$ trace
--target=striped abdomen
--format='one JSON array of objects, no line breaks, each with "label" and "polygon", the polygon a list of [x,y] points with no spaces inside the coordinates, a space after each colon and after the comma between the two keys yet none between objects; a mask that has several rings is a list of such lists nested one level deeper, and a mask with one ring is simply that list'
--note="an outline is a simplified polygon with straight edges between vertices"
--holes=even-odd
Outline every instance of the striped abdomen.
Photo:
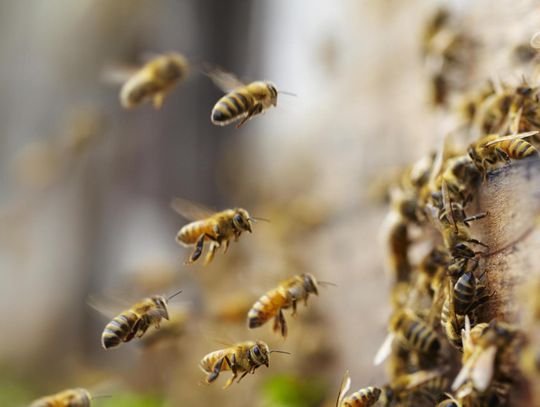
[{"label": "striped abdomen", "polygon": [[374,405],[378,400],[382,392],[380,388],[372,386],[364,388],[352,394],[344,399],[339,407],[368,407]]},{"label": "striped abdomen", "polygon": [[196,242],[203,233],[213,234],[211,225],[208,220],[198,220],[190,223],[182,227],[178,233],[176,238],[180,242],[187,245],[195,244]]},{"label": "striped abdomen", "polygon": [[475,299],[477,289],[476,284],[476,278],[472,272],[466,272],[458,279],[454,286],[453,291],[453,298],[454,306],[456,314],[463,315],[467,313],[471,307]]},{"label": "striped abdomen", "polygon": [[217,102],[212,111],[211,118],[212,123],[218,125],[226,125],[248,114],[248,112],[255,106],[255,99],[249,93],[245,87],[236,90],[225,95]]},{"label": "striped abdomen", "polygon": [[538,155],[538,152],[534,146],[527,141],[522,139],[514,139],[512,140],[508,140],[502,141],[496,145],[503,151],[507,153],[510,158],[515,159],[522,159],[534,155]]},{"label": "striped abdomen", "polygon": [[[221,359],[228,353],[224,350],[218,350],[208,354],[201,360],[200,365],[201,369],[205,372],[208,373],[212,372],[217,361]],[[229,370],[230,366],[228,364],[224,363],[221,368],[221,371]]]},{"label": "striped abdomen", "polygon": [[54,395],[42,398],[33,402],[29,407],[90,407],[91,397],[87,390],[83,389],[73,389],[69,390],[63,391]]},{"label": "striped abdomen", "polygon": [[127,342],[133,338],[136,332],[134,332],[134,327],[139,318],[137,314],[130,310],[119,315],[107,324],[102,334],[102,346],[107,349],[120,345],[123,342]]},{"label": "striped abdomen", "polygon": [[397,328],[396,332],[397,336],[405,346],[426,354],[435,354],[440,348],[440,342],[437,335],[431,327],[418,318],[413,318],[404,313],[399,319],[396,328]]},{"label": "striped abdomen", "polygon": [[248,324],[249,328],[254,328],[259,327],[272,318],[276,316],[280,309],[289,305],[286,295],[281,288],[277,288],[268,292],[259,299],[252,307],[248,313]]},{"label": "striped abdomen", "polygon": [[462,341],[461,330],[464,325],[464,316],[460,315],[454,314],[455,319],[450,315],[448,298],[446,299],[443,305],[441,316],[441,324],[447,338],[451,345],[458,349],[462,349]]}]

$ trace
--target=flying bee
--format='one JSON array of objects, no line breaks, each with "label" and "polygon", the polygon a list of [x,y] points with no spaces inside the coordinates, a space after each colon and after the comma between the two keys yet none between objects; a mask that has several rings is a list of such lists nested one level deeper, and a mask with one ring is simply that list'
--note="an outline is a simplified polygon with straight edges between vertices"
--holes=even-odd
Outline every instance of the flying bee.
[{"label": "flying bee", "polygon": [[229,387],[240,373],[243,373],[238,380],[238,382],[249,373],[254,374],[255,370],[263,365],[269,368],[269,355],[274,352],[288,354],[288,352],[274,350],[270,350],[267,344],[262,341],[246,341],[234,345],[225,349],[217,350],[210,353],[203,358],[200,363],[201,369],[207,374],[206,383],[209,384],[216,380],[222,371],[232,370],[233,376],[228,380],[223,388],[225,389]]},{"label": "flying bee", "polygon": [[390,354],[392,349],[392,345],[395,339],[404,349],[415,351],[427,356],[437,356],[441,347],[441,342],[435,330],[414,313],[411,309],[399,308],[392,316],[389,323],[389,333],[375,357],[374,364],[379,366]]},{"label": "flying bee", "polygon": [[252,234],[252,223],[264,219],[251,217],[247,211],[241,208],[227,209],[219,212],[215,212],[201,206],[179,198],[175,198],[172,202],[171,206],[178,213],[185,218],[194,221],[183,226],[178,233],[176,237],[177,242],[185,246],[194,245],[194,249],[187,263],[189,264],[194,262],[201,256],[205,241],[210,241],[205,263],[206,264],[211,262],[218,248],[224,243],[224,252],[226,252],[231,239],[237,241],[241,234],[246,231]]},{"label": "flying bee", "polygon": [[256,115],[261,114],[272,106],[276,107],[277,103],[278,93],[293,95],[287,92],[278,91],[275,85],[269,81],[256,81],[246,84],[241,81],[232,74],[218,70],[215,70],[208,75],[214,83],[226,93],[214,106],[211,113],[211,122],[215,125],[224,126],[236,121],[240,121],[236,127],[239,128],[247,121]]},{"label": "flying bee", "polygon": [[516,327],[505,323],[494,320],[488,324],[479,324],[471,329],[468,317],[466,317],[465,326],[463,333],[463,339],[464,351],[462,361],[464,365],[452,384],[452,390],[456,391],[463,385],[470,380],[471,385],[467,392],[475,390],[481,393],[486,392],[498,374],[507,374],[506,370],[509,369],[508,358],[512,356],[513,350],[512,345],[519,336],[519,332]]},{"label": "flying bee", "polygon": [[303,300],[306,306],[310,294],[318,295],[318,284],[331,284],[324,282],[317,282],[316,278],[310,274],[305,273],[290,278],[280,283],[278,287],[269,291],[260,298],[252,307],[247,314],[248,326],[250,329],[260,327],[270,319],[274,317],[274,331],[279,331],[283,337],[286,337],[288,331],[286,321],[283,312],[284,309],[292,308],[292,315],[296,315],[297,303]]},{"label": "flying bee", "polygon": [[496,134],[487,135],[476,142],[471,144],[468,149],[468,153],[474,164],[483,175],[485,181],[488,169],[500,162],[504,162],[509,165],[511,159],[520,160],[532,156],[538,157],[538,152],[534,146],[523,139],[534,135],[539,131],[531,131],[502,137]]},{"label": "flying bee", "polygon": [[152,324],[158,329],[162,319],[170,320],[167,305],[168,301],[183,291],[180,290],[167,297],[157,295],[146,298],[120,314],[107,324],[102,334],[102,345],[104,349],[107,349],[118,346],[122,343],[131,341],[134,337],[141,338]]},{"label": "flying bee", "polygon": [[62,391],[53,395],[47,396],[34,401],[29,407],[90,407],[91,405],[92,398],[89,392],[81,387],[76,389],[71,389]]},{"label": "flying bee", "polygon": [[189,65],[187,60],[183,55],[173,52],[161,55],[150,60],[125,82],[120,91],[120,101],[123,108],[129,109],[137,106],[148,100],[152,100],[155,108],[159,109],[163,103],[165,96],[180,82],[187,76]]},{"label": "flying bee", "polygon": [[374,405],[378,401],[382,391],[380,388],[373,386],[363,388],[346,397],[346,394],[350,388],[351,384],[351,381],[348,370],[344,376],[336,403],[336,407],[369,407]]}]

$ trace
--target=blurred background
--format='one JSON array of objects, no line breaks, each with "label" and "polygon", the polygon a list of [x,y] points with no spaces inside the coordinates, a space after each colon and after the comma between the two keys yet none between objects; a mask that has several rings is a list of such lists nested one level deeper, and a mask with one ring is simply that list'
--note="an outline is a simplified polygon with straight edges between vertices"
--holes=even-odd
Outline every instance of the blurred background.
[{"label": "blurred background", "polygon": [[[385,337],[389,310],[385,247],[378,236],[387,209],[385,188],[398,169],[431,151],[448,125],[433,102],[433,71],[422,58],[422,37],[425,25],[440,3],[426,0],[378,0],[246,1],[53,0],[5,2],[0,5],[0,163],[0,323],[0,406],[26,405],[34,398],[72,387],[87,387],[93,394],[113,396],[95,400],[95,406],[333,406],[344,370],[350,370],[354,388],[385,383],[384,368],[372,366],[373,356]],[[511,54],[513,44],[528,40],[540,25],[538,10],[531,1],[500,1],[448,2],[464,29],[482,45],[474,53],[474,64],[461,67],[452,79],[458,88],[495,75],[505,78],[517,69]],[[255,224],[253,235],[244,235],[209,266],[183,264],[191,252],[175,243],[175,234],[186,222],[169,207],[175,195],[217,209],[239,206],[272,222]],[[126,112],[117,100],[120,87],[103,81],[103,70],[115,64],[139,65],[147,55],[177,51],[193,62],[189,77],[167,96],[161,110],[146,104]],[[199,70],[203,62],[233,72],[245,81],[267,79],[298,97],[280,95],[277,106],[239,128],[212,126],[209,112],[223,93]],[[93,301],[108,305],[112,315],[149,294],[170,293],[180,288],[184,291],[171,302],[173,322],[163,325],[163,337],[149,337],[109,351],[102,350],[99,337],[108,319],[87,304]],[[284,342],[269,326],[247,331],[246,312],[261,295],[286,278],[306,271],[338,286],[326,287],[289,321],[289,337]],[[211,386],[202,385],[201,357],[227,343],[258,338],[293,355],[272,355],[271,364],[223,392],[224,377]]]}]

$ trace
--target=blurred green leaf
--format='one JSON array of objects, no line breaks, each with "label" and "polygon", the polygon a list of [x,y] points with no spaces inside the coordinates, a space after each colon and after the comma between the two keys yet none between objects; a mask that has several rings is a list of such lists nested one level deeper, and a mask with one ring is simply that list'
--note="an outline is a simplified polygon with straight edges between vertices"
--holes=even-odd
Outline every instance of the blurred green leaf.
[{"label": "blurred green leaf", "polygon": [[158,397],[146,395],[128,394],[115,394],[108,398],[100,398],[95,400],[95,406],[98,407],[164,407],[165,405],[163,399]]},{"label": "blurred green leaf", "polygon": [[292,375],[280,375],[273,377],[264,383],[263,389],[264,405],[270,407],[314,407],[319,406],[324,399],[326,391],[320,380],[307,378],[302,378]]}]

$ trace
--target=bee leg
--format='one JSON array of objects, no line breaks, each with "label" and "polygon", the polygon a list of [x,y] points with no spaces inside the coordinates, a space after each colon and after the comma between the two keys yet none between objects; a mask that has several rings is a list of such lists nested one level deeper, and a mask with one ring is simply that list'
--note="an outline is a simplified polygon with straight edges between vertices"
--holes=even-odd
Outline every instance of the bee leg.
[{"label": "bee leg", "polygon": [[249,371],[245,371],[240,377],[237,382],[237,383],[241,383],[239,382],[249,373],[251,372],[248,370]]},{"label": "bee leg", "polygon": [[297,302],[296,300],[292,300],[292,310],[293,310],[291,315],[294,316],[296,315],[297,309]]},{"label": "bee leg", "polygon": [[487,212],[483,212],[469,217],[467,217],[464,219],[464,223],[467,224],[470,222],[478,220],[483,218],[487,216],[488,214]]},{"label": "bee leg", "polygon": [[226,389],[233,383],[237,376],[236,363],[236,358],[234,354],[233,353],[232,360],[232,364],[226,356],[225,358],[228,364],[231,368],[231,370],[233,374],[231,378],[229,378],[229,379],[223,387],[223,389]]},{"label": "bee leg", "polygon": [[487,249],[490,249],[488,248],[490,247],[485,244],[481,242],[476,239],[468,239],[467,242],[479,245]]},{"label": "bee leg", "polygon": [[225,240],[224,243],[224,254],[227,253],[230,241],[229,240]]},{"label": "bee leg", "polygon": [[153,99],[153,104],[155,109],[160,109],[163,103],[165,94],[161,92],[155,95]]},{"label": "bee leg", "polygon": [[138,331],[136,336],[139,338],[141,338],[147,330],[151,324],[145,319],[140,321],[142,322],[139,324]]},{"label": "bee leg", "polygon": [[205,265],[209,264],[212,261],[217,250],[220,246],[217,242],[211,242],[209,249],[204,262]]},{"label": "bee leg", "polygon": [[195,247],[189,260],[188,263],[192,263],[194,262],[201,256],[203,249],[205,239],[207,238],[212,241],[215,241],[214,237],[208,234],[204,233],[198,239],[195,245]]},{"label": "bee leg", "polygon": [[225,356],[217,361],[211,374],[209,374],[207,378],[207,382],[210,383],[217,379],[220,373],[222,368],[225,361],[230,364],[227,357]]},{"label": "bee leg", "polygon": [[499,148],[496,148],[496,152],[498,153],[499,157],[505,161],[506,165],[510,165],[511,161],[509,155],[504,151]]},{"label": "bee leg", "polygon": [[278,314],[280,322],[281,328],[281,334],[283,338],[287,337],[288,330],[286,321],[282,310],[280,308],[279,314]]},{"label": "bee leg", "polygon": [[240,122],[236,127],[237,128],[239,128],[253,116],[262,112],[263,108],[262,104],[255,104],[248,112],[248,113]]}]

